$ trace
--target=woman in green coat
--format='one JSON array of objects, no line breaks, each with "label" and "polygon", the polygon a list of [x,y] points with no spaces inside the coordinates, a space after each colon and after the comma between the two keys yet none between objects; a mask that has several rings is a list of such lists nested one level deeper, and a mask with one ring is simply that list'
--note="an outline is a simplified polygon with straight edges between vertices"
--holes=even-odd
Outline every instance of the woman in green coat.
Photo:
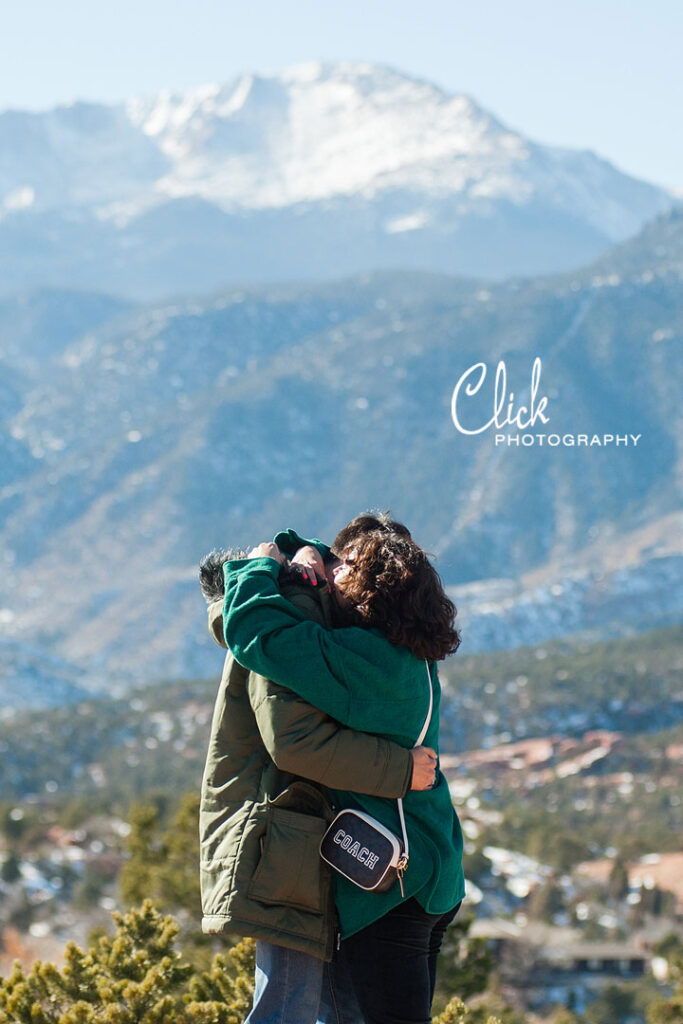
[{"label": "woman in green coat", "polygon": [[[424,743],[438,751],[439,683],[435,662],[456,650],[460,640],[453,623],[455,611],[432,564],[404,527],[381,516],[373,529],[366,516],[353,521],[337,538],[334,552],[339,558],[328,579],[349,625],[332,630],[306,619],[281,593],[277,582],[284,550],[307,543],[291,531],[276,536],[277,543],[258,545],[246,558],[225,562],[224,638],[239,663],[285,686],[348,727],[381,735],[408,748],[415,744],[427,716],[432,686],[433,710]],[[437,955],[444,930],[464,896],[461,831],[444,776],[438,771],[435,786],[430,791],[409,793],[403,800],[411,856],[403,879],[404,894],[397,883],[386,893],[370,893],[336,875],[336,900],[342,935],[340,955],[349,970],[364,1016],[370,1024],[426,1023],[430,1018]],[[365,811],[399,834],[401,830],[397,802],[356,793],[332,791],[336,805]],[[310,543],[324,559],[331,549],[314,540]]]}]

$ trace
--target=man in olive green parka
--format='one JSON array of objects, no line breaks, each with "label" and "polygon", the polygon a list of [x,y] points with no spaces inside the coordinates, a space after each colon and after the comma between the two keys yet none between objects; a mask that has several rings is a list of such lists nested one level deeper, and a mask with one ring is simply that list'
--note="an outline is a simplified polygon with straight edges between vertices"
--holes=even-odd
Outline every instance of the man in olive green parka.
[{"label": "man in olive green parka", "polygon": [[[228,650],[215,706],[202,785],[200,819],[203,931],[210,933],[237,933],[312,957],[311,974],[318,970],[322,986],[322,962],[332,960],[337,934],[330,870],[319,856],[319,842],[333,814],[324,786],[394,798],[404,795],[410,789],[415,752],[384,739],[347,729],[291,692],[240,666]],[[291,580],[282,582],[283,593],[309,617],[324,626],[333,627],[334,600],[325,581],[318,576],[316,586]],[[221,599],[208,606],[210,635],[225,649]],[[258,1016],[255,1008],[249,1024],[271,1019],[266,1015]],[[271,1001],[278,978],[270,978]],[[309,1024],[301,1018],[294,1024]]]}]

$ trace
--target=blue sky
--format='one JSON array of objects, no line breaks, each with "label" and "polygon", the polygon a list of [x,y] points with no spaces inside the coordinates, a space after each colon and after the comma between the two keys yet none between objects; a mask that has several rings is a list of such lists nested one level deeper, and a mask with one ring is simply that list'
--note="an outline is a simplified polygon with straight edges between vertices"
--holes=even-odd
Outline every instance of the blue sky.
[{"label": "blue sky", "polygon": [[152,93],[164,88],[178,90],[212,81],[225,81],[244,71],[274,72],[294,63],[314,59],[359,59],[389,64],[454,91],[468,93],[507,124],[540,141],[595,150],[630,173],[670,187],[683,187],[682,75],[683,5],[677,0],[574,0],[570,5],[544,0],[389,0],[349,0],[336,4],[307,0],[244,0],[239,4],[223,0],[120,0],[106,4],[83,0],[24,0],[4,5],[0,20],[0,108],[42,109],[73,98],[114,101],[134,93]]}]

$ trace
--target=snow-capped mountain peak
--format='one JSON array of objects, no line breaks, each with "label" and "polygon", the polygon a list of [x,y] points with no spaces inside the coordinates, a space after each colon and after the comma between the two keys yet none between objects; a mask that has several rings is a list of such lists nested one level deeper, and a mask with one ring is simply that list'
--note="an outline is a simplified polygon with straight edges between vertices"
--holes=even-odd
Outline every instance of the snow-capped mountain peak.
[{"label": "snow-capped mountain peak", "polygon": [[[271,75],[243,74],[228,82],[127,100],[114,106],[76,102],[39,114],[11,111],[0,115],[0,255],[1,289],[37,284],[93,286],[140,296],[214,287],[232,280],[333,276],[383,267],[411,267],[494,277],[566,269],[597,257],[610,243],[627,238],[674,200],[662,189],[630,178],[593,153],[543,146],[506,127],[467,95],[452,93],[388,67],[359,62],[308,62]],[[32,239],[30,253],[15,241],[29,226]]]},{"label": "snow-capped mountain peak", "polygon": [[249,208],[276,207],[358,193],[368,196],[394,188],[424,189],[435,194],[466,191],[469,184],[475,184],[475,193],[522,198],[526,190],[514,167],[528,158],[529,148],[520,135],[507,130],[466,96],[449,96],[437,87],[374,64],[315,62],[296,66],[273,76],[243,75],[222,87],[208,85],[183,94],[164,93],[152,100],[130,100],[126,108],[132,123],[140,127],[174,163],[156,188],[169,195],[198,195],[231,209],[235,204]]}]

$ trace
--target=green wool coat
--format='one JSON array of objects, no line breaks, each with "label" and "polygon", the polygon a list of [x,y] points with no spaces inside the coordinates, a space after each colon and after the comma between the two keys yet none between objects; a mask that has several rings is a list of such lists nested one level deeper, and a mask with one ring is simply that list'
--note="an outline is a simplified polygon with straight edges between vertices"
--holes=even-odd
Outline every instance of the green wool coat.
[{"label": "green wool coat", "polygon": [[[375,733],[408,749],[413,746],[424,723],[430,702],[425,662],[415,657],[406,647],[391,644],[379,630],[354,627],[333,630],[307,618],[278,588],[279,563],[271,558],[230,560],[224,564],[225,590],[223,613],[226,643],[239,663],[290,689],[351,729]],[[408,792],[404,805],[411,856],[404,880],[406,899],[414,896],[428,913],[443,914],[465,897],[462,864],[462,834],[445,779],[439,770],[435,787],[427,792]],[[343,937],[349,936],[384,915],[403,899],[397,884],[387,893],[368,893],[335,873],[336,903]],[[345,785],[331,791],[337,807],[355,807],[372,815],[400,835],[397,801],[358,792]],[[432,718],[424,743],[438,751],[440,685],[435,664],[430,667],[434,698]],[[314,542],[324,554],[328,549],[319,542],[305,541],[291,530],[274,538],[282,550]]]},{"label": "green wool coat", "polygon": [[[389,798],[403,795],[410,783],[412,763],[409,751],[382,738],[344,729],[327,715],[259,673],[246,671],[228,652],[215,705],[201,792],[200,825],[200,873],[204,932],[245,934],[330,960],[337,930],[330,869],[320,859],[317,847],[333,812],[321,788],[296,778],[302,776],[326,786],[358,789]],[[331,625],[330,594],[290,584],[285,591],[304,618],[314,618],[321,624]],[[209,607],[209,628],[214,639],[225,648],[221,601]]]}]

